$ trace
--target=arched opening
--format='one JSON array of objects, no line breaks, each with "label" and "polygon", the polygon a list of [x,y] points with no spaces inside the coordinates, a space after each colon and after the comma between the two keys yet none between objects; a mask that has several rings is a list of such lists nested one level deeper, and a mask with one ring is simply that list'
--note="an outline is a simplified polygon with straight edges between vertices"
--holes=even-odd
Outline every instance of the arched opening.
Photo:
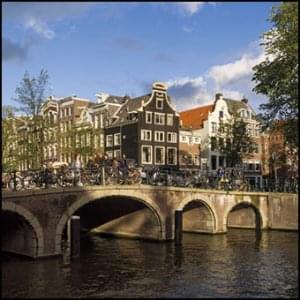
[{"label": "arched opening", "polygon": [[1,217],[1,235],[2,251],[9,253],[14,254],[20,255],[32,258],[36,258],[38,255],[38,241],[36,231],[25,217],[15,212],[7,210],[3,210]]},{"label": "arched opening", "polygon": [[65,215],[62,219],[59,225],[61,229],[58,228],[57,235],[66,240],[68,227],[67,225],[71,215],[75,215],[80,216],[81,232],[87,234],[97,234],[114,236],[118,237],[133,238],[149,240],[162,240],[162,226],[159,214],[155,209],[143,200],[137,198],[124,196],[107,196],[105,197],[91,200],[84,203],[79,207],[74,204],[74,209],[70,208],[68,216]]},{"label": "arched opening", "polygon": [[213,233],[215,228],[215,219],[213,213],[207,204],[200,200],[193,200],[185,205],[183,208],[182,227],[183,232],[209,233]]},{"label": "arched opening", "polygon": [[230,211],[227,216],[227,228],[251,229],[255,229],[260,230],[262,226],[262,218],[257,208],[252,204],[244,202],[243,202],[234,206]]}]

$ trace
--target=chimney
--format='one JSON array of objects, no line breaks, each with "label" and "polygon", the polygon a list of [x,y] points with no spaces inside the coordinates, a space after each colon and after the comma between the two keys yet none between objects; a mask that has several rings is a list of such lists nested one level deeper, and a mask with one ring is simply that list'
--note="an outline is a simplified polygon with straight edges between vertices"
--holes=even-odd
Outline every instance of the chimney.
[{"label": "chimney", "polygon": [[221,93],[216,93],[215,100],[222,100],[223,98],[223,94]]},{"label": "chimney", "polygon": [[248,99],[244,97],[243,97],[241,101],[242,102],[246,104],[248,103]]}]

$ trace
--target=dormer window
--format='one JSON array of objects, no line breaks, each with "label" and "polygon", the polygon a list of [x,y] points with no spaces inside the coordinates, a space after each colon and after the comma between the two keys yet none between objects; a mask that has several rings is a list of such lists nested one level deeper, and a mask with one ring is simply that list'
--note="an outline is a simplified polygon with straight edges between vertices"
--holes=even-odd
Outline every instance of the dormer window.
[{"label": "dormer window", "polygon": [[156,108],[159,109],[163,109],[163,99],[156,99]]}]

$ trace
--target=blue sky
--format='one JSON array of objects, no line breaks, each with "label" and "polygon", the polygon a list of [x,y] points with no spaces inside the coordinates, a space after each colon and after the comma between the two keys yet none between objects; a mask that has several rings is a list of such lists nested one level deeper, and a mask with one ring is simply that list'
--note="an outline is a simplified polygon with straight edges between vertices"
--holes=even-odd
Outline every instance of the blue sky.
[{"label": "blue sky", "polygon": [[279,4],[275,2],[169,2],[146,3],[130,2],[126,3],[68,2],[49,3],[45,2],[2,3],[2,104],[16,105],[11,99],[15,94],[15,90],[27,69],[31,76],[37,76],[42,68],[47,69],[50,76],[50,83],[47,93],[58,97],[72,94],[95,101],[95,94],[101,92],[117,95],[139,96],[150,92],[152,81],[162,81],[167,83],[172,100],[179,111],[211,102],[216,92],[222,92],[224,96],[236,99],[246,96],[257,111],[258,105],[267,99],[255,94],[251,90],[253,86],[251,68],[264,59],[264,51],[259,45],[262,33],[270,29],[271,25],[267,20],[272,6]]}]

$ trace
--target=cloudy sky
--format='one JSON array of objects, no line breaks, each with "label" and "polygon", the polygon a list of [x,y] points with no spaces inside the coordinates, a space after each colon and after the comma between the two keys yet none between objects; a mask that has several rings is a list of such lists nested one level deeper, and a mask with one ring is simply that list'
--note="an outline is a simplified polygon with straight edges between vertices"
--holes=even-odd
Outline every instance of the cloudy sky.
[{"label": "cloudy sky", "polygon": [[270,29],[271,25],[267,20],[271,7],[279,3],[265,2],[198,2],[120,3],[90,2],[24,3],[2,3],[2,104],[16,105],[12,100],[15,95],[15,90],[26,70],[33,76],[37,76],[42,68],[48,70],[50,82],[47,94],[58,96],[75,95],[95,101],[95,94],[101,92],[117,95],[139,96],[150,92],[152,81],[162,81],[167,83],[172,100],[179,111],[187,109],[213,101],[215,93],[222,92],[224,96],[239,99],[244,96],[248,98],[250,103],[257,110],[260,103],[267,101],[262,96],[253,94],[252,67],[264,59],[264,52],[259,44],[262,33]]}]

